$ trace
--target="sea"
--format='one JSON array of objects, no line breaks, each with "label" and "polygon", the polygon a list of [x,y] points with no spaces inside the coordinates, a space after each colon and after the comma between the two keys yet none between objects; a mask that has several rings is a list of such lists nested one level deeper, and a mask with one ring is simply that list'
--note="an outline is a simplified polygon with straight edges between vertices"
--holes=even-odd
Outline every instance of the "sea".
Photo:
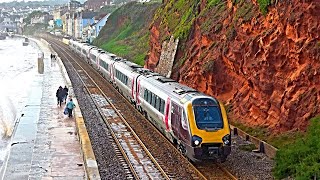
[{"label": "sea", "polygon": [[32,80],[35,78],[38,73],[37,66],[37,59],[40,52],[39,48],[36,44],[31,41],[28,46],[23,46],[24,38],[14,37],[12,38],[8,37],[4,40],[0,40],[0,173],[5,161],[7,156],[10,151],[11,142],[11,137],[14,132],[15,123],[21,116],[22,110],[26,105],[28,98],[28,94],[30,93]]}]

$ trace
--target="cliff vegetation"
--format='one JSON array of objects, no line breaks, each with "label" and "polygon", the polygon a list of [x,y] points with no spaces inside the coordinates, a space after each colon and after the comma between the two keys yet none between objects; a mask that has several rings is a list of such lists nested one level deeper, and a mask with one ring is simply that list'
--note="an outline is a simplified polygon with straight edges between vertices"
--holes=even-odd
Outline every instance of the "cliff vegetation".
[{"label": "cliff vegetation", "polygon": [[143,65],[146,56],[149,50],[149,44],[148,46],[150,32],[149,32],[148,28],[152,20],[154,12],[160,4],[158,3],[143,3],[131,2],[119,8],[112,13],[109,18],[106,24],[102,29],[96,41],[93,43],[109,52],[113,53],[132,61],[138,64]]},{"label": "cliff vegetation", "polygon": [[282,0],[197,0],[193,1],[183,0],[166,0],[156,13],[151,26],[150,49],[149,57],[145,66],[152,69],[158,65],[162,43],[172,35],[180,40],[174,64],[172,77],[182,83],[216,97],[226,103],[228,108],[230,119],[233,123],[240,123],[246,126],[264,129],[272,133],[292,131],[305,131],[311,118],[320,113],[320,90],[319,86],[320,72],[320,36],[318,32],[320,28],[320,0],[299,1],[295,0],[290,1]]}]

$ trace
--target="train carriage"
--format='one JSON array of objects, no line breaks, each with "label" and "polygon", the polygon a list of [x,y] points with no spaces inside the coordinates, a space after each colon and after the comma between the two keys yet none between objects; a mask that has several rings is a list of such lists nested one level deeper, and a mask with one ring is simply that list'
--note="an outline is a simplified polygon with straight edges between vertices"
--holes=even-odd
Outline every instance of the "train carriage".
[{"label": "train carriage", "polygon": [[83,43],[77,41],[73,41],[75,42],[72,44],[72,50],[80,55],[81,54],[81,50],[84,45]]},{"label": "train carriage", "polygon": [[94,68],[98,70],[99,68],[99,59],[98,59],[101,54],[104,53],[104,52],[99,49],[95,48],[93,48],[89,50],[89,62]]},{"label": "train carriage", "polygon": [[74,45],[78,42],[76,41],[75,41],[71,39],[70,38],[69,45],[70,49],[75,52],[76,46]]},{"label": "train carriage", "polygon": [[[218,101],[211,97],[201,93],[191,88],[164,77],[155,76],[147,78],[141,76],[138,78],[140,85],[140,98],[145,100],[140,104],[147,114],[148,119],[152,121],[158,128],[164,134],[174,143],[178,146],[182,153],[192,160],[196,161],[208,159],[219,159],[224,162],[226,158],[230,153],[231,147],[231,140],[230,131],[225,111],[223,107]],[[148,97],[151,92],[151,99]]]},{"label": "train carriage", "polygon": [[120,60],[120,61],[115,62],[113,66],[112,67],[114,83],[116,88],[129,100],[133,103],[135,103],[134,93],[136,90],[136,77],[140,75],[137,73],[137,69],[142,69],[143,67],[131,62],[131,61],[124,60]]},{"label": "train carriage", "polygon": [[224,107],[219,101],[212,97],[199,92],[187,86],[181,84],[171,79],[164,77],[159,74],[146,69],[132,62],[118,58],[114,55],[105,52],[93,46],[85,45],[81,45],[77,42],[70,40],[70,46],[76,53],[82,54],[77,50],[80,45],[87,55],[89,63],[117,88],[126,98],[136,105],[137,109],[146,115],[147,119],[153,123],[184,155],[193,161],[197,161],[217,159],[224,161],[231,151],[231,136],[227,116]]},{"label": "train carriage", "polygon": [[89,57],[90,59],[89,54],[90,50],[94,48],[94,47],[86,43],[82,46],[81,50],[81,54],[80,54],[82,58],[85,58],[83,59],[87,62],[89,62]]},{"label": "train carriage", "polygon": [[99,70],[103,76],[104,77],[109,81],[112,83],[114,83],[113,73],[112,69],[113,65],[115,62],[121,60],[118,58],[116,58],[116,55],[109,53],[104,53],[100,55],[98,59],[99,59]]},{"label": "train carriage", "polygon": [[[165,133],[169,130],[167,126],[168,125],[168,121],[167,116],[169,110],[165,108],[169,98],[168,94],[167,94],[159,89],[163,88],[160,86],[158,86],[154,83],[150,83],[150,81],[154,81],[154,78],[162,78],[162,76],[158,74],[154,73],[146,75],[142,75],[137,78],[138,90],[137,105],[138,109],[141,109],[145,115],[158,129],[164,133]],[[166,137],[170,138],[170,135]]]}]

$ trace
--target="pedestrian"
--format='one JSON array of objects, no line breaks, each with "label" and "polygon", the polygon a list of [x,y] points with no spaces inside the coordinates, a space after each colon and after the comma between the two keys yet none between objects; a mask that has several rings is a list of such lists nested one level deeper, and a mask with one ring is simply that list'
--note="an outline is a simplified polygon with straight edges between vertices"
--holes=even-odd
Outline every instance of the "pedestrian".
[{"label": "pedestrian", "polygon": [[63,89],[64,93],[64,100],[66,103],[66,101],[68,94],[68,89],[66,85]]},{"label": "pedestrian", "polygon": [[75,105],[71,97],[69,101],[66,106],[66,107],[68,111],[68,117],[72,117],[72,112],[75,107]]},{"label": "pedestrian", "polygon": [[56,92],[57,102],[57,106],[58,104],[61,108],[61,105],[63,101],[64,96],[64,92],[62,86],[59,86],[58,90]]},{"label": "pedestrian", "polygon": [[53,58],[53,54],[51,52],[50,57],[52,61]]}]

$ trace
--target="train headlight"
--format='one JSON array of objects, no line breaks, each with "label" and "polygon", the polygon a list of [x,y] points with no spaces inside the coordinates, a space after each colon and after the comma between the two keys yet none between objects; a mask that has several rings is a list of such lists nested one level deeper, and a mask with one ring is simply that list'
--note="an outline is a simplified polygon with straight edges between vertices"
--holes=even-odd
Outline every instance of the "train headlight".
[{"label": "train headlight", "polygon": [[199,140],[195,140],[194,143],[197,147],[200,143],[200,141]]},{"label": "train headlight", "polygon": [[193,137],[192,135],[192,145],[195,146],[199,146],[201,144],[202,140],[202,138],[198,136],[194,135]]},{"label": "train headlight", "polygon": [[222,139],[223,143],[226,145],[231,145],[231,136],[232,135],[229,134],[225,135]]}]

